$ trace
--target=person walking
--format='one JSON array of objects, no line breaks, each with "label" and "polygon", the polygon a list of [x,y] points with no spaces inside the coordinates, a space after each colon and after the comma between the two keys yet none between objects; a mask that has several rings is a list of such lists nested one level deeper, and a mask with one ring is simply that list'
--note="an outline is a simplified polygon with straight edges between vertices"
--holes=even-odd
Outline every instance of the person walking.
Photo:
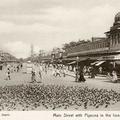
[{"label": "person walking", "polygon": [[67,76],[66,75],[66,72],[64,68],[62,70],[63,77]]},{"label": "person walking", "polygon": [[47,67],[46,64],[44,69],[46,74],[47,74]]},{"label": "person walking", "polygon": [[85,82],[86,80],[84,76],[84,75],[83,71],[80,71],[78,77],[78,82]]},{"label": "person walking", "polygon": [[76,67],[75,70],[75,82],[78,82],[79,74],[78,75],[79,70],[78,72],[78,67]]},{"label": "person walking", "polygon": [[116,71],[114,70],[113,70],[112,74],[113,78],[112,76],[112,81],[115,83],[117,83],[118,78],[117,75]]},{"label": "person walking", "polygon": [[11,80],[11,75],[10,68],[7,68],[6,75],[6,80]]},{"label": "person walking", "polygon": [[31,74],[31,83],[36,82],[36,79],[35,70],[32,69]]},{"label": "person walking", "polygon": [[90,70],[91,76],[89,77],[94,78],[95,78],[95,68],[92,66]]},{"label": "person walking", "polygon": [[57,76],[61,77],[60,72],[60,71],[57,67],[56,72],[56,78]]},{"label": "person walking", "polygon": [[19,72],[19,65],[17,65],[17,72]]},{"label": "person walking", "polygon": [[41,83],[42,75],[42,70],[41,65],[38,70],[38,77],[39,81],[36,82]]},{"label": "person walking", "polygon": [[56,74],[56,69],[54,67],[52,70],[52,74],[55,78]]}]

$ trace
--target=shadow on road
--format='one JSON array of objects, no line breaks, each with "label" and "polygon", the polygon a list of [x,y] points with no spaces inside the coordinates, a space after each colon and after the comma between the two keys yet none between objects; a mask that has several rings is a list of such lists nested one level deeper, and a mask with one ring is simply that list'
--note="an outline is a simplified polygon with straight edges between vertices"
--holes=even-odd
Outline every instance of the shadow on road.
[{"label": "shadow on road", "polygon": [[114,83],[120,83],[120,81],[115,82],[109,81],[102,81],[104,82],[116,84]]}]

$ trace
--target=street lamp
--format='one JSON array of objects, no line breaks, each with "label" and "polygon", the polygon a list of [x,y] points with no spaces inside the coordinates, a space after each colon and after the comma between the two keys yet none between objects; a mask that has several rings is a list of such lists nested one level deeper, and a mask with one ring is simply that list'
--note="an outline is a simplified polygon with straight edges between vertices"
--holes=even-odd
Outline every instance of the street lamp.
[{"label": "street lamp", "polygon": [[4,53],[2,51],[1,56],[1,61],[5,60],[4,59]]},{"label": "street lamp", "polygon": [[63,52],[61,50],[59,53],[59,57],[61,60],[63,56]]},{"label": "street lamp", "polygon": [[55,53],[53,53],[52,52],[51,57],[52,62],[54,62],[55,58]]},{"label": "street lamp", "polygon": [[75,80],[77,83],[78,79],[78,73],[79,61],[79,57],[77,55],[76,60],[77,65],[76,68],[76,78]]},{"label": "street lamp", "polygon": [[79,64],[79,57],[77,55],[76,59],[77,65],[77,69],[79,67],[78,62]]}]

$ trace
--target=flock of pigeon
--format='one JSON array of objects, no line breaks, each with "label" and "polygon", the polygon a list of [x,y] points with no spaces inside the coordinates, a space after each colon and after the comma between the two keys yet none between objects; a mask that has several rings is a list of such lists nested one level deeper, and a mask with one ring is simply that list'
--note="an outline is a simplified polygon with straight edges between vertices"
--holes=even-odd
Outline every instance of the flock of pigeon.
[{"label": "flock of pigeon", "polygon": [[86,110],[90,107],[97,109],[100,107],[104,107],[106,108],[112,104],[114,104],[120,101],[120,93],[115,92],[117,91],[102,89],[90,89],[87,87],[70,86],[58,85],[48,85],[40,84],[42,85],[36,84],[30,84],[26,85],[18,85],[10,86],[0,87],[0,110],[3,111],[3,110],[12,111],[20,110],[20,111],[39,110],[58,110],[60,109],[65,110],[69,110],[70,108],[75,109],[81,108],[82,107]]}]

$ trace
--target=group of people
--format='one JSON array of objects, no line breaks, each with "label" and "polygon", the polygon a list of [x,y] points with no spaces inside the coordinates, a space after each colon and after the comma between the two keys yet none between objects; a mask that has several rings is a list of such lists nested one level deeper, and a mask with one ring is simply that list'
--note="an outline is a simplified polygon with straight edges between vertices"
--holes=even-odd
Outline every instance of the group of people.
[{"label": "group of people", "polygon": [[52,76],[57,77],[65,77],[66,75],[65,68],[62,66],[58,66],[54,64],[55,65],[50,64],[52,65],[46,64],[34,64],[32,68],[31,75],[31,83],[37,82],[41,83],[43,81],[41,81],[43,77],[43,75],[47,75],[48,73],[49,72]]},{"label": "group of people", "polygon": [[118,76],[116,71],[114,70],[110,73],[109,71],[107,76],[108,78],[108,79],[115,83],[117,83],[118,79]]},{"label": "group of people", "polygon": [[[31,75],[31,83],[32,83],[36,82],[41,83],[42,77],[43,77],[43,73],[46,74],[47,74],[48,70],[48,65],[44,64],[34,64],[32,68]],[[38,81],[37,79],[38,77]]]},{"label": "group of people", "polygon": [[52,70],[52,75],[55,77],[60,76],[58,77],[63,77],[61,76],[65,77],[66,76],[65,69],[66,68],[60,67],[53,67]]},{"label": "group of people", "polygon": [[[53,85],[47,85],[43,84],[29,84],[23,85],[25,84],[19,85],[14,85],[10,86],[0,87],[0,101],[2,101],[0,105],[0,110],[27,110],[46,109],[52,110],[59,109],[68,109],[71,107],[79,109],[80,108],[88,109],[88,108],[92,107],[96,109],[100,107],[107,107],[118,102],[120,102],[120,93],[117,93],[116,91],[104,89],[97,89],[93,88],[91,89],[87,87],[81,86],[83,87],[75,86]],[[52,72],[53,76],[57,77],[57,76],[61,77],[61,76],[65,77],[66,73],[64,67],[53,66],[49,66],[45,64],[34,64],[34,68],[33,66],[30,76],[31,74],[31,83],[32,83],[36,82],[41,83],[43,78],[43,74],[47,76],[48,72]],[[22,64],[16,64],[12,65],[12,64],[6,66],[7,75],[7,79],[10,80],[11,78],[11,73],[15,72],[19,72],[22,68]],[[76,82],[85,82],[86,80],[84,76],[84,73],[82,68],[78,67],[76,67],[76,73],[75,71],[76,76],[75,78]],[[115,78],[117,74],[115,71],[113,71],[112,74]],[[39,80],[36,79],[37,75],[39,79]]]},{"label": "group of people", "polygon": [[[51,66],[47,64],[35,64],[33,65],[37,67],[37,70],[34,66],[32,69],[31,74],[31,82],[35,82],[37,81],[36,78],[38,75],[39,81],[37,82],[41,82],[42,76],[43,73],[47,74],[48,70],[51,69],[52,73],[53,76],[55,77],[59,76],[60,77],[64,76],[63,77],[67,76],[66,75],[66,69],[63,65],[61,66],[56,65],[52,64],[54,65],[51,64]],[[82,70],[80,66],[79,66],[75,68],[75,81],[78,82],[85,82],[86,80],[84,76],[86,72],[87,73],[89,70],[89,74],[87,74],[91,77],[89,78],[95,78],[95,69],[93,67],[89,67],[89,69],[85,69],[85,67],[82,68]],[[23,67],[22,63],[18,63],[16,64],[7,64],[6,67],[6,78],[4,79],[9,80],[11,80],[11,74],[14,72],[19,72],[22,67]],[[117,72],[114,70],[110,73],[108,73],[107,77],[113,82],[117,82],[118,80]],[[102,69],[100,66],[99,71],[101,73],[102,73]]]},{"label": "group of people", "polygon": [[5,72],[6,70],[5,74],[6,72],[6,76],[5,80],[11,80],[11,74],[15,72],[19,72],[20,70],[21,68],[22,70],[22,63],[14,63],[10,64],[7,64],[5,68],[6,69]]},{"label": "group of people", "polygon": [[84,76],[83,69],[79,67],[76,67],[75,74],[76,75],[75,80],[77,82],[85,82],[86,80]]},{"label": "group of people", "polygon": [[[77,68],[76,66],[75,72],[76,78],[76,82],[85,82],[86,80],[84,76],[87,75],[90,77],[88,78],[96,78],[94,77],[98,74],[97,73],[100,75],[101,74],[102,76],[103,72],[103,68],[101,66],[98,68],[98,72],[93,66],[87,68],[86,70],[86,67],[83,67],[82,69],[78,66]],[[109,79],[107,80],[110,80],[115,83],[117,83],[119,80],[118,74],[116,70],[112,68],[110,69],[113,71],[109,72],[106,72],[108,73],[103,75],[107,75],[105,76]]]}]

